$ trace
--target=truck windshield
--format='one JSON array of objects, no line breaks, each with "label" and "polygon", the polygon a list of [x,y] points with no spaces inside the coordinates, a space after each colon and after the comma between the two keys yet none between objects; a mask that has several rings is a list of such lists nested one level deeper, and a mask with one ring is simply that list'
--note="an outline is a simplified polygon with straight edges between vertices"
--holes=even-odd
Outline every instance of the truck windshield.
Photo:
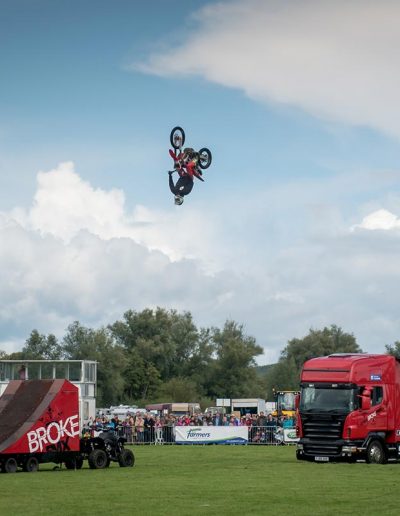
[{"label": "truck windshield", "polygon": [[357,409],[357,393],[356,389],[349,386],[343,387],[328,385],[321,386],[315,385],[303,386],[301,392],[300,411],[337,412],[347,413]]}]

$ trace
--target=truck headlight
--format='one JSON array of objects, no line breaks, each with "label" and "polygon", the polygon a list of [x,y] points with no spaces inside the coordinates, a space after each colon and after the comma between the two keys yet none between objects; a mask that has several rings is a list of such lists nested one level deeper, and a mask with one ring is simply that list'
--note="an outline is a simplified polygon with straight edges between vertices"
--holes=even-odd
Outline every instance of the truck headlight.
[{"label": "truck headlight", "polygon": [[355,446],[343,446],[342,448],[342,452],[345,453],[352,454],[357,452],[357,447]]}]

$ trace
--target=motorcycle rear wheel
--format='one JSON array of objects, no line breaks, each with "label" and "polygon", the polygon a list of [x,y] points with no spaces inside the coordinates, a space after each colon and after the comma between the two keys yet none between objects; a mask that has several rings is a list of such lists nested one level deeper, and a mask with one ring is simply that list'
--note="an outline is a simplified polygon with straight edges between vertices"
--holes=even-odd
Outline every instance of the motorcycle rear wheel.
[{"label": "motorcycle rear wheel", "polygon": [[211,151],[207,148],[201,148],[198,153],[199,155],[199,165],[201,169],[207,169],[211,164],[212,160],[212,156]]}]

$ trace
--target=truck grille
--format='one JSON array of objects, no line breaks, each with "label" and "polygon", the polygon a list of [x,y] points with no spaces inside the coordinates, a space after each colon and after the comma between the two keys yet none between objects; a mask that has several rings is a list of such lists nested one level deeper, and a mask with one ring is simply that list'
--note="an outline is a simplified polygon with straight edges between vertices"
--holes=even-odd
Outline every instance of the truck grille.
[{"label": "truck grille", "polygon": [[303,434],[304,438],[303,442],[305,454],[330,456],[339,455],[342,443],[342,433],[345,416],[332,415],[326,414],[314,414],[310,415],[302,415]]}]

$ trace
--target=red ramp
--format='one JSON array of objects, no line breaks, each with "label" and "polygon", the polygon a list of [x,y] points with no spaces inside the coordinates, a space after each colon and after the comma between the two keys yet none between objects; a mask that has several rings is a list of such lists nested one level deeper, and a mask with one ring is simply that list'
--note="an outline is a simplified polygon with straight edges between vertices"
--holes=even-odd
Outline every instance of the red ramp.
[{"label": "red ramp", "polygon": [[79,401],[78,388],[66,380],[60,379],[56,380],[31,380],[23,381],[19,380],[11,381],[0,399],[0,453],[37,453],[67,449],[73,451],[79,451]]}]

